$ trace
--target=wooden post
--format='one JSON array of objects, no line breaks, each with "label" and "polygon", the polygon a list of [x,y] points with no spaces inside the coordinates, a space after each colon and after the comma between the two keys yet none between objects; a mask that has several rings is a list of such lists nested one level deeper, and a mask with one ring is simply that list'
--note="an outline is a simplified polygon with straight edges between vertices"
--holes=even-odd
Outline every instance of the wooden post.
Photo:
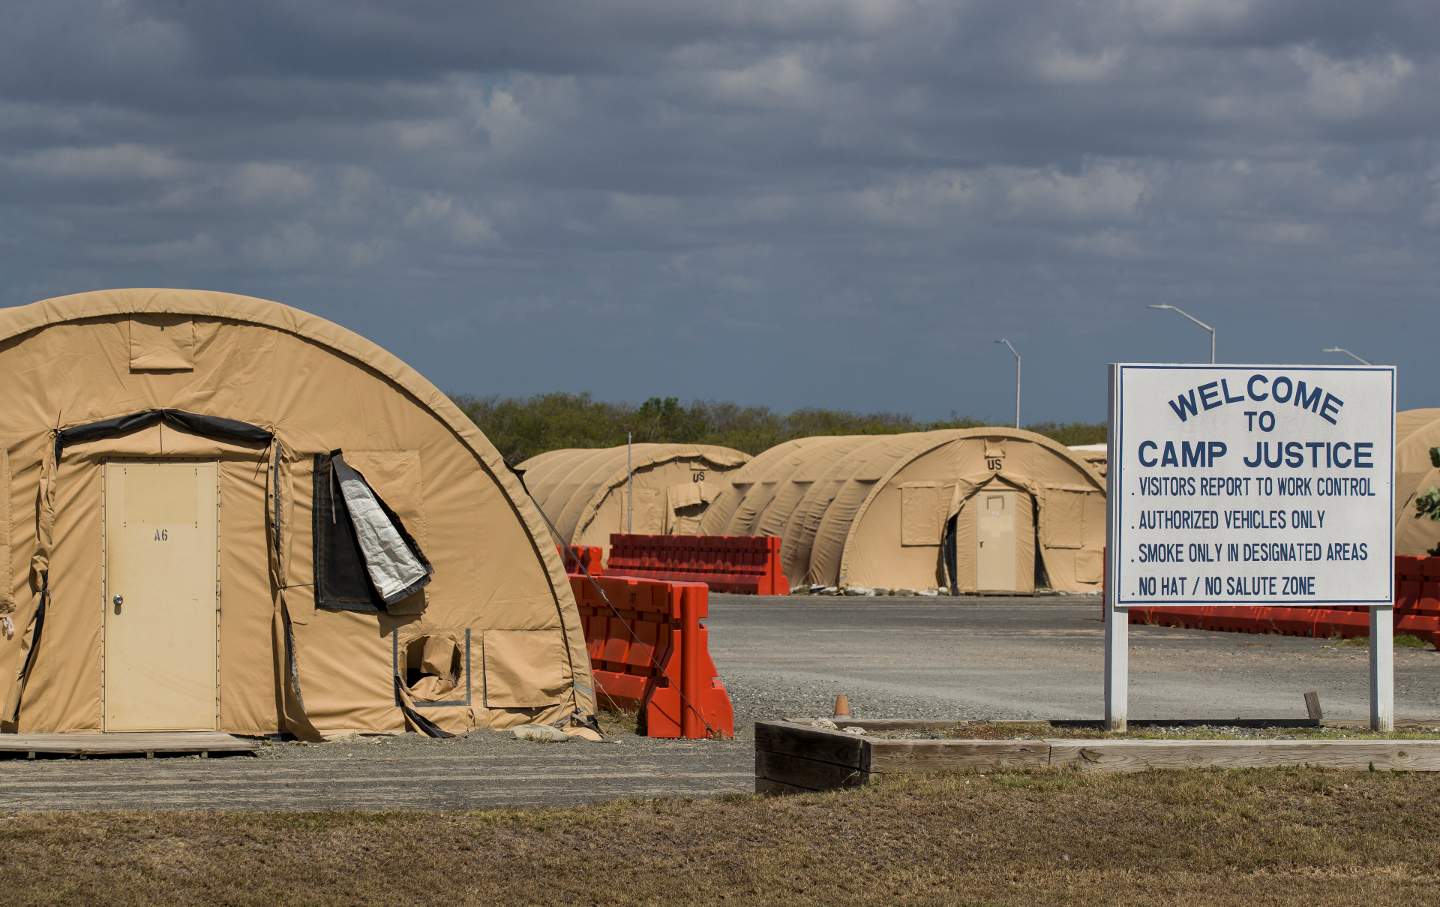
[{"label": "wooden post", "polygon": [[1393,605],[1371,607],[1369,620],[1370,704],[1370,722],[1372,730],[1386,732],[1394,730],[1393,624]]},{"label": "wooden post", "polygon": [[1127,727],[1128,697],[1128,638],[1129,616],[1128,610],[1117,609],[1109,599],[1111,593],[1107,591],[1105,630],[1104,692],[1105,720],[1107,730],[1124,732]]}]

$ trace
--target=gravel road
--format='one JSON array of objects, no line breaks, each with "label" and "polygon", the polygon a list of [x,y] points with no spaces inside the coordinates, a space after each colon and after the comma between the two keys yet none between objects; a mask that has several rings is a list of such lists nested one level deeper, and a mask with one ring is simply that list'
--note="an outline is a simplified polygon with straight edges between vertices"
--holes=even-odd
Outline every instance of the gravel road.
[{"label": "gravel road", "polygon": [[[1092,597],[966,598],[743,597],[716,595],[711,598],[711,651],[735,703],[737,736],[732,742],[643,740],[619,728],[608,743],[541,744],[483,731],[461,739],[369,738],[318,745],[268,744],[257,757],[0,761],[0,810],[97,808],[278,809],[470,808],[569,804],[599,799],[740,792],[752,789],[752,722],[761,718],[828,715],[835,693],[846,692],[857,717],[1100,717],[1102,652],[1098,601]],[[1318,689],[1328,717],[1363,718],[1367,713],[1366,649],[1302,639],[1137,627],[1132,632],[1132,718],[1293,717],[1304,715],[1302,693]],[[1403,649],[1396,651],[1397,716],[1407,718],[1440,716],[1440,652]]]}]

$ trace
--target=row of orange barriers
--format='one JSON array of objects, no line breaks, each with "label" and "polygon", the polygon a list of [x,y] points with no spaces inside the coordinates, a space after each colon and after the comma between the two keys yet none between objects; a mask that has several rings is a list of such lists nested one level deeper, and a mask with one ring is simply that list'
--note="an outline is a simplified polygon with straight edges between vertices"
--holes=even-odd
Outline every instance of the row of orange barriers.
[{"label": "row of orange barriers", "polygon": [[[1266,633],[1323,638],[1340,637],[1344,638],[1363,637],[1369,635],[1369,617],[1367,609],[1359,607],[1308,608],[1281,606],[1151,606],[1130,608],[1132,622],[1159,625],[1234,632]],[[1440,648],[1440,557],[1396,556],[1394,633],[1414,635]]]},{"label": "row of orange barriers", "polygon": [[676,581],[704,583],[717,592],[763,595],[787,595],[790,591],[780,560],[781,539],[777,537],[680,536],[615,534],[610,537],[611,546],[607,570],[612,574],[644,577]]},{"label": "row of orange barriers", "polygon": [[591,546],[556,544],[567,574],[576,574],[587,573],[592,576],[597,576],[603,573],[602,557],[603,549],[598,546]]},{"label": "row of orange barriers", "polygon": [[638,711],[640,734],[665,738],[728,738],[734,735],[733,706],[708,650],[708,630],[702,621],[708,616],[708,588],[703,584],[628,577],[570,575],[570,580],[583,623],[599,703]]}]

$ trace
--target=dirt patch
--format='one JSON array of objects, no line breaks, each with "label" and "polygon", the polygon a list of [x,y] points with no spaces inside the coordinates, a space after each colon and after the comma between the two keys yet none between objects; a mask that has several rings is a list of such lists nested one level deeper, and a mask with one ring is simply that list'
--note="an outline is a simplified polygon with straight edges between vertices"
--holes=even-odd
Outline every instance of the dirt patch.
[{"label": "dirt patch", "polygon": [[0,866],[9,906],[62,902],[277,904],[692,903],[1121,903],[1138,905],[1432,903],[1440,867],[1440,812],[1425,805],[1433,800],[1433,778],[1415,775],[1333,773],[1316,770],[1248,770],[1105,776],[1000,774],[891,782],[855,791],[779,798],[744,796],[616,802],[570,809],[348,813],[29,813],[0,816]]},{"label": "dirt patch", "polygon": [[[1412,634],[1399,634],[1392,637],[1392,644],[1393,648],[1426,649],[1433,648],[1429,642]],[[1369,648],[1369,636],[1360,636],[1336,639],[1331,640],[1332,645],[1348,647]]]}]

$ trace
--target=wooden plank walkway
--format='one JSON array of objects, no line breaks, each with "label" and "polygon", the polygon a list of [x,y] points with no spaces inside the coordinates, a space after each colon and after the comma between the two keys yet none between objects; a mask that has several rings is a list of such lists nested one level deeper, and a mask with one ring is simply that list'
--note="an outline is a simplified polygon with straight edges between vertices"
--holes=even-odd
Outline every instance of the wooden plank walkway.
[{"label": "wooden plank walkway", "polygon": [[260,755],[234,758],[0,759],[0,837],[7,812],[38,810],[247,810],[286,811],[372,810],[444,810],[562,806],[620,798],[699,797],[751,791],[755,785],[750,741],[679,741],[616,736],[614,743],[537,744],[497,733],[478,732],[467,738],[360,738],[316,744],[262,743]]},{"label": "wooden plank walkway", "polygon": [[21,754],[32,759],[40,755],[95,756],[114,756],[197,755],[254,753],[259,747],[259,741],[235,737],[224,732],[194,732],[71,733],[21,734],[0,734],[0,754]]}]

